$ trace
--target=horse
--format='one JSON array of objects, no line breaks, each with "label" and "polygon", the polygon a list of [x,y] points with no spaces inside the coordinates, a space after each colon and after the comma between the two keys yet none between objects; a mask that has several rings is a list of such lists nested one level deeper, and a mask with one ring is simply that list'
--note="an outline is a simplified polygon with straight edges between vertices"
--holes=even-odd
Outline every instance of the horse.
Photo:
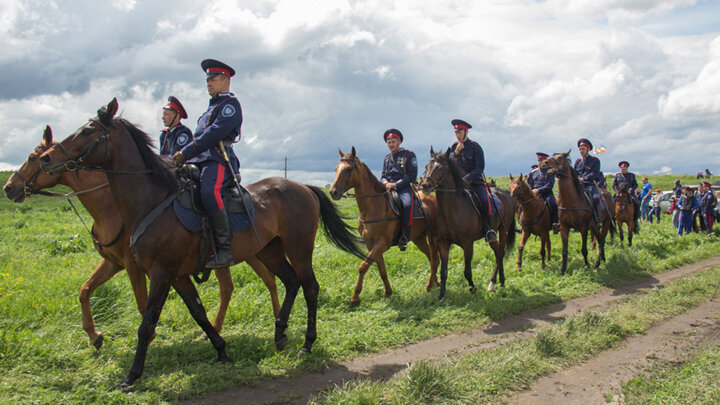
[{"label": "horse", "polygon": [[[92,118],[64,140],[46,151],[40,157],[42,169],[50,174],[79,169],[104,171],[107,175],[110,189],[117,208],[131,235],[132,250],[137,263],[151,277],[147,306],[138,330],[138,341],[132,366],[117,388],[126,390],[142,375],[148,346],[171,286],[176,290],[216,350],[219,362],[228,362],[224,340],[209,322],[195,287],[190,278],[200,260],[206,259],[207,252],[200,252],[199,243],[200,236],[185,229],[169,206],[178,195],[178,179],[169,159],[158,157],[150,137],[126,119],[116,116],[119,102],[114,98]],[[233,233],[233,255],[235,264],[256,256],[283,284],[287,291],[275,324],[275,347],[280,351],[288,344],[288,338],[285,334],[291,309],[301,286],[307,305],[307,324],[304,342],[298,354],[310,353],[317,336],[316,323],[319,287],[312,265],[312,257],[319,218],[331,243],[350,253],[364,258],[359,238],[353,235],[340,216],[337,207],[320,188],[301,184],[291,180],[275,177],[248,184],[247,188],[253,197],[254,228]],[[150,212],[155,221],[146,220]]]},{"label": "horse", "polygon": [[518,253],[517,266],[519,270],[522,266],[522,253],[526,242],[531,234],[539,236],[541,241],[540,255],[542,262],[542,268],[545,267],[546,256],[549,263],[551,248],[550,234],[551,224],[549,210],[544,199],[535,194],[530,187],[522,175],[518,177],[509,176],[511,181],[509,188],[510,194],[522,209],[519,218],[522,231],[522,237],[518,249]]},{"label": "horse", "polygon": [[[99,172],[80,171],[49,175],[41,170],[39,156],[54,145],[52,129],[47,125],[41,142],[30,154],[21,167],[10,176],[3,188],[8,199],[21,204],[29,195],[58,195],[41,190],[60,184],[69,187],[94,219],[91,234],[94,246],[101,256],[100,262],[80,290],[79,298],[82,316],[82,324],[93,346],[98,350],[103,346],[104,335],[96,330],[90,304],[90,299],[96,289],[124,269],[127,272],[133,291],[138,309],[142,317],[147,303],[147,289],[145,273],[138,265],[132,255],[130,248],[130,234],[118,211],[108,187],[108,179],[106,174]],[[234,287],[229,269],[223,268],[215,270],[220,292],[220,302],[213,326],[220,333]],[[251,258],[247,262],[263,281],[271,295],[274,316],[278,315],[280,309],[275,278],[259,260]]]},{"label": "horse", "polygon": [[[340,160],[335,169],[336,175],[329,190],[329,195],[337,201],[350,189],[355,189],[355,199],[359,209],[358,231],[369,251],[367,258],[358,267],[358,279],[349,305],[354,306],[359,304],[365,274],[372,264],[376,263],[385,288],[385,295],[388,299],[392,293],[385,266],[383,255],[393,244],[401,229],[400,218],[394,212],[390,205],[389,194],[382,183],[375,177],[367,166],[356,155],[356,150],[354,145],[350,153],[344,153],[339,149]],[[427,256],[431,266],[431,275],[425,288],[428,292],[432,287],[438,284],[436,273],[439,261],[434,239],[429,235],[434,227],[433,221],[437,210],[434,196],[419,193],[423,206],[423,210],[427,218],[413,219],[409,238]]]},{"label": "horse", "polygon": [[[436,232],[436,239],[441,261],[441,279],[439,301],[445,297],[448,259],[451,243],[460,246],[464,252],[464,274],[472,293],[476,290],[472,277],[471,263],[473,252],[473,242],[485,236],[481,232],[482,218],[471,199],[469,189],[463,178],[464,172],[449,155],[449,149],[444,153],[435,153],[431,147],[430,155],[431,159],[425,167],[425,171],[421,184],[424,194],[436,193],[438,209]],[[507,190],[493,189],[494,193],[500,198],[503,207],[499,214],[500,221],[490,226],[498,232],[498,239],[490,244],[495,256],[495,268],[487,291],[492,291],[499,275],[500,285],[504,286],[505,281],[503,260],[515,243],[515,204]]]},{"label": "horse", "polygon": [[541,168],[556,176],[559,192],[558,204],[561,229],[561,238],[563,242],[561,276],[565,274],[567,267],[568,243],[569,232],[571,228],[580,232],[582,240],[582,246],[581,251],[584,258],[585,265],[589,266],[587,258],[587,241],[588,229],[598,242],[598,256],[594,267],[599,268],[601,261],[605,261],[605,238],[608,232],[612,235],[616,234],[611,213],[615,211],[613,199],[605,189],[599,188],[600,193],[607,208],[601,212],[601,228],[598,233],[590,226],[593,220],[592,206],[585,193],[585,189],[578,179],[577,174],[570,164],[568,157],[570,151],[563,153],[556,153],[542,163]]},{"label": "horse", "polygon": [[626,183],[620,183],[615,198],[615,214],[620,240],[622,245],[624,239],[623,232],[623,223],[626,224],[628,231],[628,246],[631,247],[632,245],[633,233],[638,234],[638,229],[634,220],[635,208],[629,191]]}]

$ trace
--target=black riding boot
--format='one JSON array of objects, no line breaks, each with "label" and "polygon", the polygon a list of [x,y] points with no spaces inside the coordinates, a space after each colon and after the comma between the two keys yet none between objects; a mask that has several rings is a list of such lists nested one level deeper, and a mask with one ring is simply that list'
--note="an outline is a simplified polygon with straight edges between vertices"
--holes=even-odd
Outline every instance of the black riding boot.
[{"label": "black riding boot", "polygon": [[211,256],[204,267],[213,269],[229,267],[234,264],[232,249],[232,232],[230,229],[227,211],[224,207],[223,209],[209,216],[209,221],[212,228],[215,241],[215,254]]},{"label": "black riding boot", "polygon": [[489,243],[497,241],[497,237],[496,230],[492,229],[491,222],[492,216],[484,213],[484,210],[481,210],[482,214],[482,222],[483,220],[482,228],[482,232],[485,236],[486,241]]},{"label": "black riding boot", "polygon": [[401,229],[401,233],[398,242],[398,247],[400,251],[405,251],[407,247],[409,234],[410,234],[410,226],[407,219],[403,217],[401,220],[402,224]]},{"label": "black riding boot", "polygon": [[592,207],[592,211],[594,222],[592,225],[597,234],[601,231],[602,227],[601,215],[600,210],[600,206],[599,202],[594,199],[592,199],[593,202]]}]

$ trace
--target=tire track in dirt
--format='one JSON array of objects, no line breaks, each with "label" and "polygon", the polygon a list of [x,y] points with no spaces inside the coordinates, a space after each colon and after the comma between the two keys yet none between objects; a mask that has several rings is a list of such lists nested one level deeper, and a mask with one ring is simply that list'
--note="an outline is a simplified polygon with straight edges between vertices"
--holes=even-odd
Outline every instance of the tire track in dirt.
[{"label": "tire track in dirt", "polygon": [[669,283],[680,278],[711,267],[720,264],[720,255],[712,258],[677,268],[673,270],[638,279],[612,289],[608,289],[586,296],[523,312],[492,323],[485,327],[461,333],[454,333],[420,342],[379,354],[364,355],[344,363],[331,366],[319,371],[288,378],[281,378],[261,382],[256,386],[240,386],[215,393],[203,398],[186,401],[185,404],[305,404],[312,394],[355,378],[367,378],[375,380],[386,380],[405,368],[408,363],[423,359],[437,359],[496,346],[506,341],[531,335],[538,326],[559,321],[586,308],[603,310],[615,305],[630,294]]},{"label": "tire track in dirt", "polygon": [[720,299],[705,303],[673,318],[668,319],[649,329],[644,334],[628,338],[619,347],[601,352],[598,356],[583,364],[541,379],[530,390],[503,400],[510,404],[545,404],[584,405],[588,404],[621,403],[621,383],[631,378],[638,372],[653,364],[655,360],[668,361],[677,361],[701,348],[701,341],[713,343],[720,342]]}]

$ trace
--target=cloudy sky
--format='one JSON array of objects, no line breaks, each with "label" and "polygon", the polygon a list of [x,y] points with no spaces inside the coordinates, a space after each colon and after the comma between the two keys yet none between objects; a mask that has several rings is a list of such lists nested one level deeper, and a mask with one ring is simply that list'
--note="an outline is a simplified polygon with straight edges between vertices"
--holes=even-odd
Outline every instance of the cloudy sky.
[{"label": "cloudy sky", "polygon": [[230,87],[241,102],[245,118],[240,142],[235,145],[245,183],[280,173],[287,155],[291,178],[320,185],[332,182],[339,151],[356,147],[359,156],[378,174],[387,148],[382,140],[383,131],[394,126],[405,134],[404,147],[416,151],[421,167],[427,162],[430,147],[445,148],[455,140],[449,120],[460,117],[474,125],[469,135],[485,149],[487,175],[498,176],[528,171],[537,151],[554,152],[574,149],[578,137],[587,137],[597,146],[604,145],[608,151],[599,155],[606,173],[616,172],[618,160],[630,160],[631,170],[640,173],[692,173],[706,167],[719,174],[720,124],[720,0],[491,0],[378,0],[356,1],[331,0],[157,1],[129,0],[94,1],[0,0],[0,170],[17,167],[38,142],[47,123],[60,139],[84,123],[101,106],[117,96],[123,116],[153,135],[162,130],[161,109],[170,93],[180,98],[191,116],[185,123],[192,129],[209,102],[199,61],[206,58],[220,59],[237,69]]}]

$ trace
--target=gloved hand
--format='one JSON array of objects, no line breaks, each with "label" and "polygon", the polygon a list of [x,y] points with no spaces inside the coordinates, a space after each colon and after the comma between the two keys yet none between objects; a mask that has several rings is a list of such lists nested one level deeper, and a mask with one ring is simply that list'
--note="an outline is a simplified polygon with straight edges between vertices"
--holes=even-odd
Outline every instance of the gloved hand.
[{"label": "gloved hand", "polygon": [[172,160],[177,167],[181,166],[186,163],[187,159],[186,158],[182,153],[181,151],[177,151],[172,157]]}]

